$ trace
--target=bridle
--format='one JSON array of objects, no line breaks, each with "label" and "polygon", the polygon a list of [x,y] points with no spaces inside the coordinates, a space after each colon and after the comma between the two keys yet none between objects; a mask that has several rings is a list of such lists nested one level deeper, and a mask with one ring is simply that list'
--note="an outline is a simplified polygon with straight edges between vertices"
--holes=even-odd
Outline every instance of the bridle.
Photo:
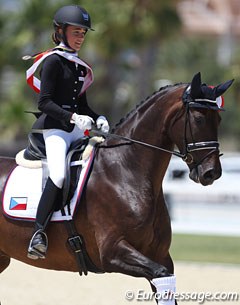
[{"label": "bridle", "polygon": [[[184,162],[185,162],[189,165],[194,164],[195,168],[200,164],[209,156],[215,152],[219,152],[219,141],[211,141],[195,142],[193,136],[192,129],[190,121],[190,108],[202,108],[213,109],[215,110],[220,108],[214,108],[217,106],[213,106],[208,102],[214,102],[208,99],[192,99],[190,95],[190,91],[191,87],[189,85],[185,90],[183,94],[182,100],[186,109],[185,115],[184,136],[184,152],[179,152],[174,150],[170,150],[160,147],[127,137],[111,133],[105,133],[98,130],[91,130],[89,135],[97,135],[110,138],[115,138],[115,139],[127,141],[131,143],[137,144],[153,149],[162,151],[176,156],[182,158]],[[201,151],[204,150],[210,150],[199,162],[195,162],[193,157],[192,152]],[[192,141],[191,143],[187,143],[187,133],[188,125]]]},{"label": "bridle", "polygon": [[[219,109],[216,104],[212,104],[214,101],[207,99],[202,98],[200,99],[193,99],[190,94],[191,86],[188,86],[185,90],[183,95],[182,100],[185,105],[186,109],[185,115],[184,138],[184,147],[185,147],[183,160],[189,165],[192,164],[196,167],[204,161],[207,157],[216,152],[220,155],[219,152],[219,141],[209,141],[195,142],[193,136],[190,118],[190,108],[200,108],[211,109],[215,110]],[[201,151],[204,150],[210,150],[199,162],[195,162],[193,157],[192,152]],[[187,128],[189,125],[189,130],[192,141],[192,143],[187,143]]]},{"label": "bridle", "polygon": [[[206,158],[212,154],[217,151],[219,154],[219,142],[217,141],[209,141],[195,142],[193,136],[192,129],[190,121],[190,108],[191,108],[190,104],[186,104],[186,114],[184,132],[184,147],[185,147],[182,159],[189,165],[192,164],[196,167],[203,162]],[[192,152],[201,151],[203,150],[210,150],[200,161],[196,162],[194,160],[194,156],[193,158]],[[189,130],[192,141],[191,143],[187,143],[187,128],[189,125]],[[196,108],[195,106],[192,107]]]}]

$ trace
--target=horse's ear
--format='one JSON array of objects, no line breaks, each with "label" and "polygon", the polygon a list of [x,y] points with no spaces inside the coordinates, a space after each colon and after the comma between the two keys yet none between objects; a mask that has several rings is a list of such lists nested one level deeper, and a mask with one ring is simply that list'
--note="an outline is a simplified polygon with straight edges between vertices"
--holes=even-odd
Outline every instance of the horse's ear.
[{"label": "horse's ear", "polygon": [[201,97],[202,93],[201,88],[201,73],[199,72],[196,74],[195,74],[193,78],[191,83],[191,87],[190,96],[194,99]]},{"label": "horse's ear", "polygon": [[224,83],[219,85],[216,87],[215,88],[215,93],[216,97],[218,97],[222,95],[223,95],[223,94],[232,84],[234,80],[233,78],[232,80],[230,80]]}]

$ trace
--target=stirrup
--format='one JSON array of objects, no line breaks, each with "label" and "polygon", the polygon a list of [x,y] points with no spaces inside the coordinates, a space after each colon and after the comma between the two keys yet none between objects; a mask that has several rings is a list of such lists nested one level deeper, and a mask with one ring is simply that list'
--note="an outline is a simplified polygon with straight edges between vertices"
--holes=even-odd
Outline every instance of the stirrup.
[{"label": "stirrup", "polygon": [[44,259],[46,258],[45,254],[41,253],[43,252],[38,251],[35,249],[29,246],[28,250],[27,257],[31,259],[36,260],[40,258],[40,259]]},{"label": "stirrup", "polygon": [[[28,252],[27,257],[35,260],[39,258],[44,259],[45,259],[45,255],[48,247],[48,239],[46,233],[40,229],[41,230],[37,230],[33,235],[28,248]],[[41,235],[42,240],[43,238],[43,243],[39,243],[34,245],[34,240],[38,234]]]}]

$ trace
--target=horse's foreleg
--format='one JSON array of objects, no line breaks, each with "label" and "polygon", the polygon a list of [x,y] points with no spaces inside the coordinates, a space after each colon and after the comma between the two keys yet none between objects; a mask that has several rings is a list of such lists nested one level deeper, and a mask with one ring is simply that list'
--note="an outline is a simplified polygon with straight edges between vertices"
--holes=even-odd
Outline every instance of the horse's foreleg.
[{"label": "horse's foreleg", "polygon": [[125,240],[122,239],[113,245],[108,243],[101,247],[100,252],[103,267],[106,272],[117,272],[137,277],[144,277],[150,280],[154,278],[169,276],[169,272],[167,268],[149,259],[139,252],[134,248]]},{"label": "horse's foreleg", "polygon": [[[172,259],[169,253],[168,254],[165,258],[166,259],[161,258],[161,260],[161,261],[171,274],[174,274],[174,267]],[[158,300],[158,296],[160,296],[161,292],[161,285],[159,286],[157,290],[156,287],[150,280],[149,282],[153,292],[156,293],[156,292],[158,293],[154,295],[156,296],[155,300],[157,304],[165,304],[164,301],[160,300]],[[177,305],[177,301],[174,299],[174,295],[171,301],[171,303],[176,305]],[[176,283],[172,284],[174,285],[170,284],[171,285],[167,288],[170,290],[171,290],[171,286],[176,288]],[[157,252],[156,254],[156,261],[157,263],[160,259],[158,257]],[[164,284],[164,289],[165,291],[166,287]],[[170,305],[170,302],[166,304]],[[169,281],[172,282],[172,280]],[[161,255],[159,256],[161,257]],[[174,280],[173,281],[174,283]]]},{"label": "horse's foreleg", "polygon": [[[151,260],[142,254],[134,248],[126,241],[126,240],[122,239],[110,247],[110,245],[108,242],[108,246],[102,247],[104,251],[100,251],[103,267],[106,272],[118,272],[129,275],[137,277],[143,277],[149,280],[149,281],[155,279],[152,286],[153,290],[159,294],[165,293],[166,286],[169,290],[174,291],[175,283],[175,279],[166,267]],[[162,305],[165,304],[172,305],[175,303],[174,296],[173,299],[162,302],[163,301],[156,298],[157,303]],[[171,264],[167,264],[166,260],[166,266],[170,267],[171,271],[173,270]]]},{"label": "horse's foreleg", "polygon": [[10,257],[6,256],[5,254],[0,251],[0,273],[1,273],[9,266],[10,262]]}]

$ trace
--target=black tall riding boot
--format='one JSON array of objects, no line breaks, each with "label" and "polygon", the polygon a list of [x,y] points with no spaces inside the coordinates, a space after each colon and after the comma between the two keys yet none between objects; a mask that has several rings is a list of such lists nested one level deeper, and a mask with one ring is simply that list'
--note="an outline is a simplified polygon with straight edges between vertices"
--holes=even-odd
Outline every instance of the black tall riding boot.
[{"label": "black tall riding boot", "polygon": [[32,259],[45,258],[46,253],[48,245],[48,241],[46,233],[44,232],[49,222],[54,211],[55,206],[56,202],[55,201],[60,190],[55,184],[54,184],[50,178],[48,178],[38,206],[36,217],[36,221],[35,226],[34,233],[30,242],[28,250],[28,257]]}]

